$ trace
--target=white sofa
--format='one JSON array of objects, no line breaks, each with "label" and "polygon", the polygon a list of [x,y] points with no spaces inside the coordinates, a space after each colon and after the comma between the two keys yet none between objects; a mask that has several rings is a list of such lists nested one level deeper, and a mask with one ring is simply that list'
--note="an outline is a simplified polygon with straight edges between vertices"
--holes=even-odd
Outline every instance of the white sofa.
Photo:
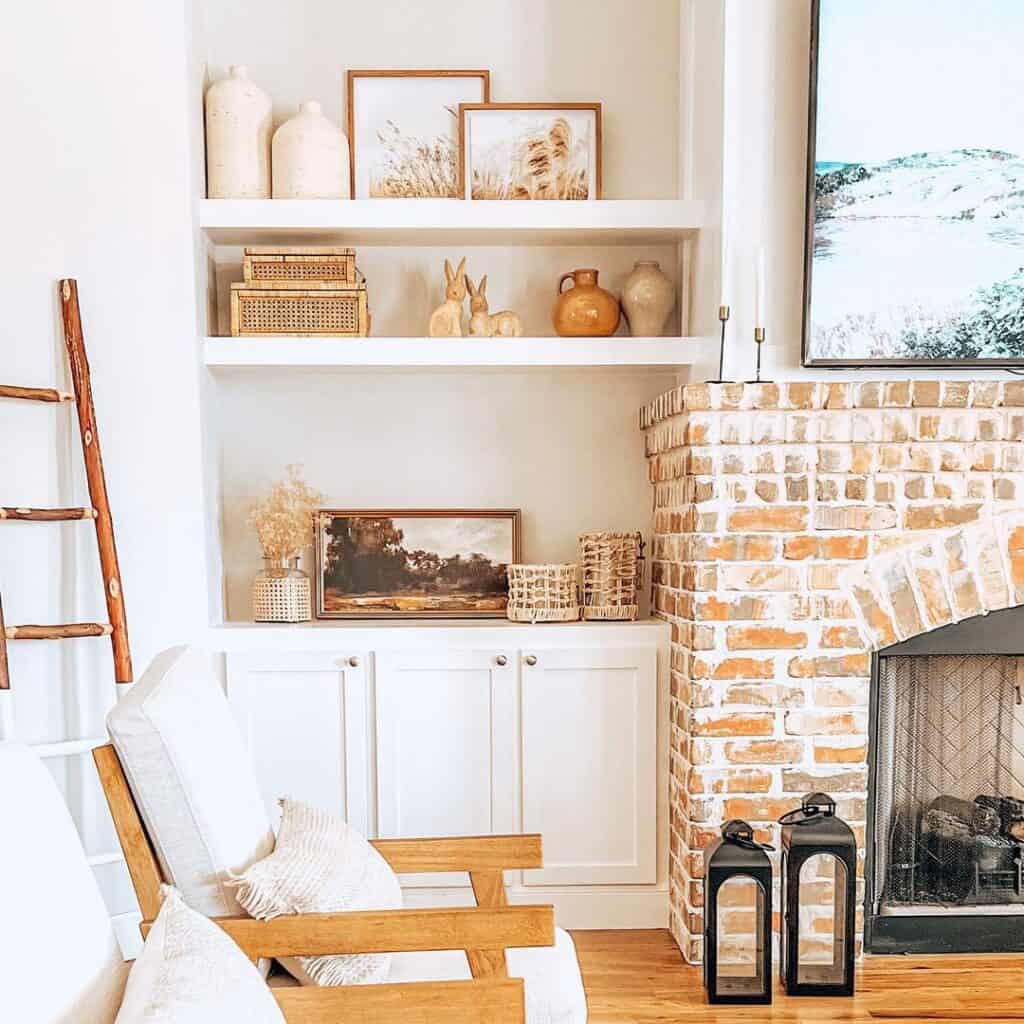
[{"label": "white sofa", "polygon": [[[228,879],[272,850],[273,836],[252,766],[226,699],[205,655],[182,646],[161,654],[108,717],[108,729],[164,874],[193,908],[210,916],[240,913]],[[555,946],[507,951],[510,976],[524,978],[528,1024],[586,1024],[586,1002],[574,945],[569,934],[558,929]],[[457,980],[471,977],[464,952],[406,953],[394,955],[389,981]]]}]

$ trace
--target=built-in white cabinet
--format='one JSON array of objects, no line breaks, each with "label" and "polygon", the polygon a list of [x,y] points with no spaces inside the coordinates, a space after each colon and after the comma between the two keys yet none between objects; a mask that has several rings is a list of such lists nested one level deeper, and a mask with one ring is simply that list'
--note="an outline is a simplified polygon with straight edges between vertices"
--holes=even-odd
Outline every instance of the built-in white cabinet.
[{"label": "built-in white cabinet", "polygon": [[[513,901],[555,902],[562,923],[571,927],[651,927],[667,921],[667,627],[657,623],[599,626],[445,627],[438,629],[282,630],[282,641],[333,642],[328,650],[271,649],[274,630],[260,630],[261,643],[242,646],[236,633],[224,659],[226,690],[249,748],[269,808],[284,794],[336,810],[369,836],[385,837],[539,832],[544,838],[545,868],[506,874]],[[468,878],[464,873],[403,877],[407,902],[422,903],[436,896],[469,901]]]}]

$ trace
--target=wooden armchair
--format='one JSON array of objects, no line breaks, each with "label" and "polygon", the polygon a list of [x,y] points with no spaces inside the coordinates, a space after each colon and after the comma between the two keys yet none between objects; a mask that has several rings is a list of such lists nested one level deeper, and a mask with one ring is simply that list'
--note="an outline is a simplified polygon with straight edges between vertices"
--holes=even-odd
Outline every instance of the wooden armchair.
[{"label": "wooden armchair", "polygon": [[[252,959],[336,954],[465,950],[474,980],[420,982],[326,988],[274,988],[274,994],[287,1021],[317,1024],[343,1020],[351,1024],[399,1019],[411,1022],[487,1022],[491,1024],[521,1024],[525,1020],[523,980],[508,977],[506,948],[552,946],[556,941],[552,906],[508,906],[503,881],[502,870],[542,867],[541,837],[536,835],[459,838],[377,840],[373,844],[397,873],[468,871],[478,907],[357,912],[284,916],[264,922],[246,917],[213,918]],[[93,754],[143,916],[142,931],[145,936],[159,911],[162,873],[115,749],[110,745],[97,748]]]}]

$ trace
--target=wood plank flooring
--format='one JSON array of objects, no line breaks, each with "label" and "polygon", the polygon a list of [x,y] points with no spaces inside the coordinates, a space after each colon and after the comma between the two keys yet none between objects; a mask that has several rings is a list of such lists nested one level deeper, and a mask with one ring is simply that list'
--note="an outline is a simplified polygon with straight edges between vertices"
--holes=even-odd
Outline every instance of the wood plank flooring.
[{"label": "wood plank flooring", "polygon": [[759,1024],[763,1022],[847,1022],[851,1024],[891,1024],[894,1019],[903,1024],[922,1024],[934,1020],[983,1021],[1004,1024],[1024,1021],[1024,955],[896,957],[867,957],[858,973],[857,994],[851,999],[789,999],[777,989],[772,1006],[711,1007],[705,1002],[700,969],[686,965],[667,931],[643,931],[579,931],[574,933],[588,999],[590,1024],[696,1024]]}]

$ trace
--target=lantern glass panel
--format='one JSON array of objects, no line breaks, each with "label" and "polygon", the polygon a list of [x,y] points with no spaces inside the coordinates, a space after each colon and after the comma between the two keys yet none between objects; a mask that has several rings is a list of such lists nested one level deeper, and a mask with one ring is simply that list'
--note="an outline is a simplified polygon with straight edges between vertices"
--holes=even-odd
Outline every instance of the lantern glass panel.
[{"label": "lantern glass panel", "polygon": [[725,880],[718,892],[717,949],[717,992],[723,996],[754,996],[766,994],[768,981],[764,969],[765,962],[763,940],[766,905],[765,892],[761,885],[749,876],[738,875]]},{"label": "lantern glass panel", "polygon": [[799,878],[799,944],[797,966],[797,984],[841,984],[845,981],[846,960],[846,896],[847,874],[845,865],[833,855],[821,853],[808,858],[801,867]]}]

